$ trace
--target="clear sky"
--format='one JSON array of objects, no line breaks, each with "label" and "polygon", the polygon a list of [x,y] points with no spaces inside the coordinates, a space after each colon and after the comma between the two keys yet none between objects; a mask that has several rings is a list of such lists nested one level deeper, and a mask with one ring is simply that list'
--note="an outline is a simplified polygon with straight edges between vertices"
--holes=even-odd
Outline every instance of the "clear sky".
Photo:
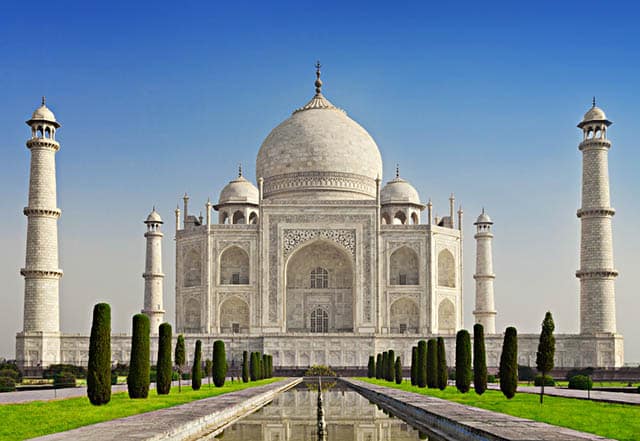
[{"label": "clear sky", "polygon": [[621,272],[617,282],[618,328],[625,336],[626,361],[640,361],[638,222],[640,214],[637,135],[640,97],[640,11],[637,2],[405,2],[151,2],[4,2],[0,6],[0,131],[3,159],[0,163],[0,356],[14,357],[15,333],[22,328],[23,281],[18,271],[24,264],[29,153],[24,144],[30,132],[24,123],[44,95],[62,125],[57,136],[62,146],[57,156],[60,218],[61,318],[63,332],[89,333],[91,306],[100,300],[112,303],[114,331],[128,332],[131,315],[142,309],[145,218],[154,203],[166,222],[164,246],[165,302],[169,320],[174,318],[174,275],[173,210],[182,193],[189,192],[194,212],[234,177],[239,161],[253,179],[257,149],[270,130],[312,96],[315,59],[323,62],[323,92],[336,105],[343,108],[375,137],[385,162],[385,180],[391,179],[397,161],[402,175],[416,186],[423,201],[432,198],[437,214],[444,214],[451,191],[465,209],[465,323],[472,325],[474,260],[473,221],[484,205],[494,220],[497,322],[499,328],[514,324],[520,332],[538,332],[546,309],[553,312],[558,333],[578,331],[578,218],[581,156],[577,148],[581,135],[575,126],[589,107],[593,94],[614,124],[608,133],[613,142],[610,161],[616,267]]}]

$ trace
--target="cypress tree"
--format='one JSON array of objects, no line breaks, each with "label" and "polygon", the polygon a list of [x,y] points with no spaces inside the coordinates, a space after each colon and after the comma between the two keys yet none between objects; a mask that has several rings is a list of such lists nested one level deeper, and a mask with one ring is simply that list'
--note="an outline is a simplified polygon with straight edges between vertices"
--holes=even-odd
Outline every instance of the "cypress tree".
[{"label": "cypress tree", "polygon": [[446,356],[444,339],[441,337],[437,337],[437,376],[438,380],[437,382],[437,386],[440,390],[444,390],[447,386],[448,374],[446,362]]},{"label": "cypress tree", "polygon": [[177,339],[176,347],[175,348],[174,361],[178,369],[179,377],[179,392],[181,392],[181,382],[182,378],[183,368],[186,362],[186,355],[184,335],[180,334]]},{"label": "cypress tree", "polygon": [[207,381],[209,386],[209,388],[211,383],[212,367],[212,362],[210,359],[206,359],[205,362],[205,373],[207,377]]},{"label": "cypress tree", "polygon": [[543,403],[545,376],[554,368],[555,338],[553,334],[555,326],[551,313],[547,312],[543,321],[539,342],[536,360],[537,369],[542,375],[543,381],[541,382],[540,401],[541,405]]},{"label": "cypress tree", "polygon": [[377,353],[376,364],[376,379],[381,379],[382,377],[383,363],[383,357],[381,353]]},{"label": "cypress tree", "polygon": [[509,399],[513,398],[515,395],[517,387],[518,376],[517,355],[517,330],[513,327],[508,327],[505,333],[499,368],[500,388],[504,395]]},{"label": "cypress tree", "polygon": [[248,352],[243,350],[242,376],[242,381],[245,383],[249,382],[250,377],[249,368],[249,359]]},{"label": "cypress tree", "polygon": [[389,366],[389,362],[388,351],[384,351],[382,356],[383,360],[383,362],[382,379],[387,380],[388,378]]},{"label": "cypress tree", "polygon": [[255,382],[258,378],[258,365],[255,352],[251,352],[250,357],[250,380]]},{"label": "cypress tree", "polygon": [[273,358],[271,354],[270,354],[268,355],[267,356],[267,378],[272,378],[273,376]]},{"label": "cypress tree", "polygon": [[158,349],[157,372],[156,389],[158,394],[169,394],[171,388],[172,374],[172,329],[170,323],[162,323],[159,328],[159,342]]},{"label": "cypress tree", "polygon": [[474,376],[474,388],[477,394],[482,395],[487,388],[487,374],[486,357],[483,326],[480,324],[474,324],[474,342],[473,346],[474,354],[473,360]]},{"label": "cypress tree", "polygon": [[111,321],[110,306],[105,303],[99,303],[94,306],[91,332],[90,337],[88,369],[87,372],[87,394],[91,404],[96,405],[106,404],[110,401],[111,393],[111,345],[110,341],[111,331]]},{"label": "cypress tree", "polygon": [[262,356],[263,368],[263,378],[269,378],[268,371],[268,356],[267,354],[263,354]]},{"label": "cypress tree", "polygon": [[417,348],[417,354],[416,377],[416,383],[418,387],[423,388],[427,386],[429,378],[428,367],[428,355],[427,342],[424,340],[419,340]]},{"label": "cypress tree", "polygon": [[427,356],[426,360],[427,382],[427,386],[430,388],[438,388],[438,357],[437,344],[435,339],[429,339],[427,342]]},{"label": "cypress tree", "polygon": [[224,342],[220,340],[215,340],[213,347],[213,354],[212,358],[213,362],[213,379],[215,387],[220,387],[224,385],[226,377],[227,372],[227,368],[225,348]]},{"label": "cypress tree", "polygon": [[413,386],[417,385],[417,347],[413,345],[412,350],[411,362],[410,371],[411,385]]},{"label": "cypress tree", "polygon": [[150,379],[150,321],[148,316],[144,314],[137,314],[133,316],[132,331],[132,341],[129,370],[127,378],[127,382],[128,394],[130,398],[148,398]]},{"label": "cypress tree", "polygon": [[395,361],[394,372],[395,370],[395,381],[397,385],[402,384],[403,377],[402,372],[402,367],[401,360],[400,356],[398,356]]},{"label": "cypress tree", "polygon": [[468,392],[470,388],[471,378],[471,344],[469,332],[465,330],[461,330],[457,332],[456,341],[456,388],[462,393]]},{"label": "cypress tree", "polygon": [[395,354],[393,350],[389,350],[388,353],[388,369],[387,376],[386,380],[391,382],[395,380]]},{"label": "cypress tree", "polygon": [[373,356],[369,356],[368,365],[368,369],[367,374],[368,378],[373,378],[375,375],[375,361]]},{"label": "cypress tree", "polygon": [[192,390],[198,390],[201,388],[202,370],[202,343],[199,339],[196,342],[194,358],[193,362],[191,379],[192,381]]}]

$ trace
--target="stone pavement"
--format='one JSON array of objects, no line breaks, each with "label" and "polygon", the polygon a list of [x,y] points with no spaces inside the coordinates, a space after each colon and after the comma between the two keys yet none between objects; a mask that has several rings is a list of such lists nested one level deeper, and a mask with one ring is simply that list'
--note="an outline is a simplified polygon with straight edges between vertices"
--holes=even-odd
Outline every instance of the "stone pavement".
[{"label": "stone pavement", "polygon": [[203,399],[172,407],[82,427],[68,431],[39,437],[33,440],[48,441],[75,440],[73,441],[112,441],[169,440],[174,441],[190,439],[222,427],[271,401],[275,395],[294,386],[303,380],[301,378],[289,378],[277,382]]},{"label": "stone pavement", "polygon": [[[623,404],[640,405],[640,393],[635,393],[613,392],[592,390],[590,393],[590,400],[612,403]],[[545,386],[545,395],[579,399],[589,399],[587,391]],[[540,394],[540,387],[536,386],[526,386],[518,385],[517,391],[523,393]],[[500,390],[499,385],[491,384],[487,388],[494,390]]]},{"label": "stone pavement", "polygon": [[356,390],[374,402],[387,407],[400,417],[418,428],[442,437],[459,441],[493,440],[520,441],[602,441],[607,439],[599,436],[486,410],[420,394],[372,384],[352,379],[342,379]]}]

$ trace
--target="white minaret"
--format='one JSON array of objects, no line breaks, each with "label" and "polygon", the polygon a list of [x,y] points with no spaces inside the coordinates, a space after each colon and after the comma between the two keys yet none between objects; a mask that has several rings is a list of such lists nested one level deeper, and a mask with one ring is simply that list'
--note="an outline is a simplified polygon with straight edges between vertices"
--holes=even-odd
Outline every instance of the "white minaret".
[{"label": "white minaret", "polygon": [[493,235],[491,231],[493,222],[483,209],[475,224],[477,228],[477,232],[474,237],[476,240],[476,273],[474,276],[476,283],[476,300],[474,314],[475,322],[483,325],[485,334],[495,334],[495,319],[496,313],[494,303],[494,283],[495,275],[493,271],[492,245]]},{"label": "white minaret", "polygon": [[162,271],[162,240],[163,234],[160,229],[163,222],[160,216],[156,211],[155,206],[144,223],[147,225],[147,231],[144,235],[146,239],[146,256],[145,271],[143,275],[145,281],[144,300],[144,306],[143,313],[150,317],[151,334],[158,334],[159,325],[164,322],[163,295],[163,281],[164,275]]},{"label": "white minaret", "polygon": [[616,333],[615,290],[614,280],[619,273],[614,269],[612,239],[612,218],[616,211],[610,205],[608,166],[608,152],[612,143],[606,138],[607,130],[611,123],[601,109],[597,107],[594,98],[593,105],[578,125],[583,132],[583,140],[578,146],[583,155],[582,184],[582,206],[576,213],[581,222],[581,237],[580,268],[575,274],[580,280],[580,332],[583,334]]},{"label": "white minaret", "polygon": [[[41,106],[35,110],[30,120],[26,122],[31,128],[31,137],[26,144],[31,154],[28,206],[22,210],[28,219],[25,267],[20,270],[25,279],[23,330],[25,334],[33,332],[50,333],[59,333],[59,280],[63,274],[58,261],[58,245],[57,222],[62,212],[57,207],[56,176],[55,155],[61,146],[55,139],[56,131],[60,126],[51,110],[47,108],[43,97]],[[32,364],[55,362],[55,355],[46,361],[47,353],[51,354],[56,351],[43,349],[39,356],[40,360],[25,360]]]}]

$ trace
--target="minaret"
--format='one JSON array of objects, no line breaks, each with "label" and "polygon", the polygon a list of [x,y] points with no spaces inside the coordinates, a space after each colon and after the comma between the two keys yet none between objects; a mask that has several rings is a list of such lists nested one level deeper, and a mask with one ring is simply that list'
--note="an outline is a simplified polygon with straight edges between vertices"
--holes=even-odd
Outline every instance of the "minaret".
[{"label": "minaret", "polygon": [[477,232],[474,237],[476,240],[476,273],[474,276],[476,283],[476,299],[475,310],[473,311],[475,322],[483,325],[485,334],[495,334],[495,319],[496,313],[494,303],[494,282],[495,276],[493,272],[492,243],[493,235],[491,231],[493,223],[491,219],[483,209],[475,224],[477,228]]},{"label": "minaret", "polygon": [[597,108],[594,97],[593,105],[578,125],[583,132],[583,140],[578,146],[583,155],[582,182],[582,206],[576,213],[581,222],[581,237],[580,268],[575,274],[580,280],[580,332],[583,334],[616,333],[615,290],[614,280],[619,273],[614,269],[611,222],[615,211],[610,205],[608,166],[608,154],[611,144],[606,135],[610,122],[601,108]]},{"label": "minaret", "polygon": [[156,211],[155,206],[144,223],[147,225],[147,231],[144,235],[146,239],[146,259],[145,270],[143,277],[145,281],[144,300],[144,306],[143,313],[150,317],[151,334],[158,334],[159,325],[164,322],[163,295],[163,281],[164,275],[162,272],[162,240],[163,234],[160,229],[163,222],[160,216]]},{"label": "minaret", "polygon": [[[31,128],[31,137],[25,144],[31,152],[31,156],[28,206],[22,211],[28,218],[25,267],[20,270],[25,279],[23,334],[35,332],[44,333],[59,333],[59,280],[63,274],[58,261],[58,245],[57,222],[62,212],[57,207],[55,154],[61,146],[55,139],[55,134],[60,125],[51,111],[46,107],[44,96],[41,106],[34,111],[31,119],[26,122]],[[29,363],[40,363],[44,365],[58,362],[49,355],[54,351],[43,348],[39,361],[28,359]]]}]

